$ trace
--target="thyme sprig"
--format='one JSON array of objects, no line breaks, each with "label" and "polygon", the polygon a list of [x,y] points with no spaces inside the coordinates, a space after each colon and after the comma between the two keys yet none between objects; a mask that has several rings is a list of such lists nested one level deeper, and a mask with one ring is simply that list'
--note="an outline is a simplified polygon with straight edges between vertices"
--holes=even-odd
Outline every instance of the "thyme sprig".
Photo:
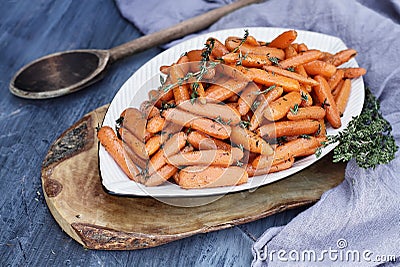
[{"label": "thyme sprig", "polygon": [[245,31],[245,33],[239,44],[232,52],[235,53],[239,50],[241,46],[245,43],[249,35],[249,31],[247,29],[243,30]]},{"label": "thyme sprig", "polygon": [[361,114],[353,118],[349,123],[346,129],[334,136],[328,136],[328,140],[325,145],[339,142],[339,145],[334,149],[333,162],[346,162],[353,158],[355,159],[358,165],[363,168],[374,168],[380,164],[386,164],[393,160],[398,149],[394,138],[391,133],[392,128],[389,122],[385,119],[383,117],[380,111],[380,106],[378,101],[373,95],[367,87],[366,90],[366,99]]},{"label": "thyme sprig", "polygon": [[255,94],[258,95],[259,95],[267,93],[277,87],[275,86],[277,85],[272,85],[270,86],[264,90],[260,91],[257,92],[256,90]]}]

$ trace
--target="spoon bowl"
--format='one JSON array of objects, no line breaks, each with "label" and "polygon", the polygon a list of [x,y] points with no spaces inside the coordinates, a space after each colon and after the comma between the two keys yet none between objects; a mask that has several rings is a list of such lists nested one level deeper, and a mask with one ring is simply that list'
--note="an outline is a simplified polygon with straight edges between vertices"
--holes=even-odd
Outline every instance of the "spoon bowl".
[{"label": "spoon bowl", "polygon": [[14,94],[23,98],[40,99],[56,97],[74,92],[83,88],[101,79],[104,75],[110,60],[110,54],[108,50],[72,50],[51,54],[34,61],[20,69],[13,78],[10,83],[10,91]]}]

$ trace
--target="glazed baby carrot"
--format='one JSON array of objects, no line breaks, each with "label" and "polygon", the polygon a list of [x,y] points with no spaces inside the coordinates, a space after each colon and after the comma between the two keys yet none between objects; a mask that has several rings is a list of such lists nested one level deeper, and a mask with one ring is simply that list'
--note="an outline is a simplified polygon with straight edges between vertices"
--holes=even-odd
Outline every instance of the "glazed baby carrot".
[{"label": "glazed baby carrot", "polygon": [[149,133],[156,133],[161,132],[164,127],[165,121],[166,120],[159,115],[156,115],[148,120],[147,124],[146,129]]},{"label": "glazed baby carrot", "polygon": [[322,52],[322,54],[320,58],[319,59],[319,60],[326,61],[332,57],[334,55],[328,52]]},{"label": "glazed baby carrot", "polygon": [[107,126],[102,126],[97,133],[97,136],[100,142],[106,150],[111,156],[127,176],[132,180],[137,180],[136,176],[140,173],[136,166],[131,162],[129,158],[125,157],[124,150],[122,145],[122,141],[118,139],[115,133],[111,127]]},{"label": "glazed baby carrot", "polygon": [[250,110],[260,91],[259,87],[255,84],[253,83],[249,83],[245,89],[243,91],[240,96],[240,97],[237,102],[238,104],[237,110],[242,116],[247,114]]},{"label": "glazed baby carrot", "polygon": [[237,37],[228,37],[225,42],[225,45],[227,49],[231,52],[233,51],[238,52],[240,51],[243,55],[247,54],[268,55],[270,56],[268,57],[274,57],[279,59],[283,59],[285,55],[283,50],[281,49],[271,47],[263,46],[258,46],[250,45],[246,43],[242,43],[242,39]]},{"label": "glazed baby carrot", "polygon": [[178,153],[185,145],[186,144],[187,136],[185,133],[181,132],[175,134],[169,139],[165,142],[163,148],[158,150],[151,158],[148,165],[147,172],[148,175],[151,175],[162,167],[167,164],[166,159],[168,157]]},{"label": "glazed baby carrot", "polygon": [[294,72],[293,72],[273,66],[264,66],[263,69],[265,69],[267,71],[275,73],[292,79],[296,80],[301,83],[309,85],[314,86],[318,84],[316,81],[309,77],[305,77],[301,75]]},{"label": "glazed baby carrot", "polygon": [[366,69],[362,68],[345,68],[341,69],[344,70],[344,78],[351,79],[357,78],[366,74]]},{"label": "glazed baby carrot", "polygon": [[357,55],[357,51],[353,49],[348,49],[340,51],[339,52],[333,55],[325,61],[332,64],[337,67],[346,62]]},{"label": "glazed baby carrot", "polygon": [[324,77],[318,75],[313,78],[320,83],[319,84],[319,85],[314,87],[314,91],[318,99],[324,106],[323,106],[326,111],[326,117],[329,122],[334,129],[338,128],[341,126],[341,122],[340,115],[339,111],[328,84]]},{"label": "glazed baby carrot", "polygon": [[247,182],[248,178],[248,175],[244,168],[233,166],[227,168],[214,166],[210,166],[206,167],[202,166],[190,166],[180,171],[179,180],[179,185],[183,188],[189,189],[192,188],[206,188],[213,187],[228,186],[239,185]]},{"label": "glazed baby carrot", "polygon": [[147,177],[142,178],[142,183],[146,186],[157,186],[162,184],[175,174],[177,173],[178,169],[174,166],[167,164],[162,167],[151,175]]},{"label": "glazed baby carrot", "polygon": [[258,128],[258,127],[261,123],[264,116],[263,115],[266,109],[269,105],[269,104],[277,99],[281,96],[283,92],[283,88],[281,87],[274,87],[266,93],[264,94],[260,94],[257,99],[258,100],[255,101],[259,103],[252,117],[251,118],[250,123],[249,130],[253,131]]},{"label": "glazed baby carrot", "polygon": [[201,82],[193,81],[192,79],[190,86],[191,90],[197,94],[199,102],[202,104],[206,104],[207,102],[205,96],[205,91],[203,85],[203,83]]},{"label": "glazed baby carrot", "polygon": [[162,142],[162,136],[160,135],[155,135],[148,140],[145,145],[146,151],[148,155],[149,156],[153,155],[161,146]]},{"label": "glazed baby carrot", "polygon": [[275,138],[284,136],[288,136],[307,135],[314,134],[319,128],[319,122],[315,120],[305,119],[306,120],[288,121],[281,121],[269,124],[264,125],[257,129],[257,133],[261,136],[263,136],[266,138]]},{"label": "glazed baby carrot", "polygon": [[344,77],[344,70],[342,69],[337,69],[337,71],[329,78],[328,83],[331,90],[332,92]]},{"label": "glazed baby carrot", "polygon": [[205,94],[207,101],[214,102],[221,102],[233,96],[233,95],[237,94],[245,88],[248,83],[248,81],[239,81],[232,79],[228,80],[222,84],[214,84],[210,86],[207,90]]},{"label": "glazed baby carrot", "polygon": [[287,118],[290,120],[299,120],[310,119],[319,120],[324,118],[326,113],[324,109],[322,107],[318,106],[309,106],[311,107],[298,108],[297,112],[296,113],[290,112],[287,114]]},{"label": "glazed baby carrot", "polygon": [[[174,97],[176,104],[179,104],[185,101],[190,99],[189,90],[188,91],[189,86],[187,83],[176,86],[172,89],[173,91]],[[182,79],[185,75],[184,71],[180,65],[175,65],[171,67],[170,72],[171,81],[174,85],[174,83],[178,83],[179,79]]]},{"label": "glazed baby carrot", "polygon": [[217,149],[229,151],[231,150],[231,145],[228,144],[220,140],[211,137],[201,132],[197,131],[193,131],[188,134],[187,141],[195,148],[200,150]]},{"label": "glazed baby carrot", "polygon": [[287,48],[297,37],[297,32],[294,30],[290,30],[284,32],[271,41],[268,45],[269,47],[273,47],[283,49]]},{"label": "glazed baby carrot", "polygon": [[337,94],[338,93],[340,88],[343,86],[344,80],[340,80],[340,81],[332,90],[332,94],[334,97],[335,98]]},{"label": "glazed baby carrot", "polygon": [[[293,157],[297,157],[306,151],[310,149],[315,149],[323,145],[326,139],[323,137],[314,137],[310,136],[309,138],[298,138],[288,142],[276,148],[273,158],[263,155],[261,155],[252,162],[253,167],[262,169],[267,167],[273,165],[279,164]],[[272,161],[275,164],[271,164]]]},{"label": "glazed baby carrot", "polygon": [[305,52],[309,50],[307,46],[308,45],[303,44],[305,43],[302,43],[298,44],[298,45],[297,49],[296,49],[298,53]]},{"label": "glazed baby carrot", "polygon": [[260,46],[260,44],[256,39],[254,36],[249,35],[246,39],[245,42],[247,44],[253,46]]},{"label": "glazed baby carrot", "polygon": [[224,56],[225,54],[229,53],[228,49],[226,48],[224,44],[223,44],[217,39],[212,37],[207,39],[206,44],[211,45],[212,42],[212,53],[210,54],[216,58],[220,58]]},{"label": "glazed baby carrot", "polygon": [[237,53],[231,53],[224,55],[222,58],[226,64],[234,64],[241,65],[245,67],[261,67],[265,65],[271,65],[272,63],[267,55],[263,55],[249,54],[244,55]]},{"label": "glazed baby carrot", "polygon": [[308,107],[313,105],[313,99],[312,97],[306,88],[306,87],[307,86],[301,85],[300,89],[301,101],[300,107]]},{"label": "glazed baby carrot", "polygon": [[291,45],[289,46],[286,48],[285,48],[284,52],[285,50],[285,59],[291,58],[292,57],[296,55],[297,55],[297,50],[296,52],[295,48]]},{"label": "glazed baby carrot", "polygon": [[290,67],[294,67],[313,61],[317,59],[321,56],[321,52],[318,50],[310,50],[305,52],[304,52],[297,54],[297,55],[279,62],[279,66],[284,69],[286,69]]},{"label": "glazed baby carrot", "polygon": [[338,88],[339,91],[338,92],[334,98],[338,108],[339,112],[341,115],[343,114],[345,109],[350,95],[351,87],[351,80],[349,79],[345,79],[341,88]]},{"label": "glazed baby carrot", "polygon": [[122,142],[123,150],[124,148],[124,153],[125,157],[129,158],[132,163],[133,163],[142,169],[146,167],[147,163],[147,158],[146,160],[141,158],[129,148],[129,147],[126,143]]},{"label": "glazed baby carrot", "polygon": [[243,151],[238,148],[232,148],[232,151],[220,150],[205,150],[182,153],[171,156],[167,158],[167,162],[172,165],[177,166],[187,166],[198,165],[207,166],[211,165],[218,166],[227,167],[240,160],[243,156]]},{"label": "glazed baby carrot", "polygon": [[300,85],[298,81],[291,78],[285,77],[281,75],[278,75],[272,72],[268,72],[263,70],[254,68],[247,69],[245,75],[247,76],[255,82],[266,86],[271,86],[275,85],[278,86],[283,87],[285,91],[299,91],[300,87]]},{"label": "glazed baby carrot", "polygon": [[310,62],[303,65],[306,71],[309,75],[321,75],[327,78],[329,78],[334,75],[334,74],[336,71],[337,70],[335,66],[329,63],[323,61],[317,60]]},{"label": "glazed baby carrot", "polygon": [[163,116],[168,121],[187,127],[191,127],[192,129],[201,131],[216,138],[221,139],[227,139],[230,135],[231,129],[229,125],[223,125],[212,120],[206,118],[202,118],[197,115],[192,114],[182,110],[176,109],[168,109],[163,112]]},{"label": "glazed baby carrot", "polygon": [[256,168],[252,165],[250,164],[246,166],[246,170],[248,174],[249,177],[257,176],[261,175],[265,175],[265,174],[277,172],[283,170],[288,169],[292,166],[294,162],[294,158],[292,157],[287,160],[275,165],[270,166],[263,168]]},{"label": "glazed baby carrot", "polygon": [[219,119],[223,123],[235,124],[239,123],[241,119],[239,115],[227,105],[224,105],[212,103],[208,103],[204,105],[199,104],[195,102],[191,103],[190,101],[187,101],[179,105],[179,109],[206,117],[213,119]]},{"label": "glazed baby carrot", "polygon": [[202,57],[202,55],[201,57],[203,51],[200,49],[196,49],[198,50],[192,50],[186,53],[186,55],[188,58],[190,62],[194,62],[201,61]]},{"label": "glazed baby carrot", "polygon": [[290,109],[295,107],[297,105],[298,107],[301,103],[301,96],[299,92],[291,92],[287,94],[272,102],[269,106],[270,107],[265,109],[264,116],[265,118],[271,121],[276,121],[286,116]]},{"label": "glazed baby carrot", "polygon": [[154,106],[152,102],[148,101],[144,101],[140,106],[140,111],[141,111],[145,118],[149,119],[160,114],[160,112],[158,108]]},{"label": "glazed baby carrot", "polygon": [[129,131],[127,130],[123,130],[121,127],[122,132],[121,136],[123,141],[127,144],[130,149],[141,158],[143,159],[147,159],[148,157],[145,147],[145,146],[144,142],[141,141],[134,135]]},{"label": "glazed baby carrot", "polygon": [[236,127],[232,127],[231,139],[233,143],[234,143],[238,145],[242,145],[245,149],[255,153],[257,153],[265,155],[270,155],[274,152],[273,151],[270,145],[264,140],[251,131],[248,130],[238,126],[234,126]]},{"label": "glazed baby carrot", "polygon": [[126,108],[128,109],[124,110],[120,117],[121,119],[122,117],[122,126],[126,129],[128,130],[136,136],[139,140],[144,141],[146,137],[148,134],[146,130],[146,119],[144,116],[144,114],[137,109],[135,108]]}]

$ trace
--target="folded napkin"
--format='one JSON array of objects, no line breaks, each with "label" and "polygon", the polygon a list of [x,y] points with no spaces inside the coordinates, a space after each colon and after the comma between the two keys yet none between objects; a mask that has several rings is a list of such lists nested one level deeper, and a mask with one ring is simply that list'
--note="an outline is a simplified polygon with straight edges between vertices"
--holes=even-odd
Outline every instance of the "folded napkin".
[{"label": "folded napkin", "polygon": [[[357,264],[364,266],[373,266],[389,261],[383,256],[395,255],[400,265],[400,158],[398,152],[395,159],[389,164],[366,170],[358,167],[354,161],[348,162],[344,182],[323,194],[320,201],[296,217],[286,226],[270,228],[255,242],[252,250],[254,257],[253,266],[277,266],[289,260],[289,266],[295,265],[330,266],[353,266]],[[263,3],[248,6],[224,17],[204,32],[227,28],[258,26],[292,28],[319,32],[339,37],[350,47],[360,51],[356,61],[368,70],[365,81],[375,96],[379,98],[383,115],[391,123],[396,143],[400,144],[400,27],[400,4],[397,0],[385,1],[363,0],[327,0],[323,1],[313,0],[298,1],[282,0],[269,0]],[[121,13],[145,34],[151,33],[230,2],[232,0],[186,0],[166,1],[148,0],[144,1],[116,0]],[[306,260],[311,256],[311,262]]]}]

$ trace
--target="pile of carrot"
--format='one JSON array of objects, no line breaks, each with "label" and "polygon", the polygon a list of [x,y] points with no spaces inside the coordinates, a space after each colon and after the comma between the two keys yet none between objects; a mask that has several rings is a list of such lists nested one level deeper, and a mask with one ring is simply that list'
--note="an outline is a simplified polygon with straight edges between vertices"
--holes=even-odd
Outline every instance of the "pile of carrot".
[{"label": "pile of carrot", "polygon": [[340,68],[342,64],[356,56],[357,52],[351,48],[333,54],[309,48],[303,43],[295,43],[297,32],[290,29],[269,42],[259,41],[246,33],[244,37],[228,37],[223,43],[214,38],[209,38],[204,49],[188,51],[170,66],[161,66],[160,70],[166,77],[159,89],[149,90],[149,100],[143,102],[139,109],[131,107],[124,110],[117,122],[116,129],[106,126],[100,128],[97,135],[101,143],[128,177],[132,180],[147,186],[156,186],[170,181],[185,189],[237,185],[246,183],[249,177],[275,172],[290,168],[296,159],[316,153],[326,140],[326,123],[335,128],[341,127],[341,116],[345,111],[351,88],[351,79],[364,75],[367,71],[362,68]]}]

